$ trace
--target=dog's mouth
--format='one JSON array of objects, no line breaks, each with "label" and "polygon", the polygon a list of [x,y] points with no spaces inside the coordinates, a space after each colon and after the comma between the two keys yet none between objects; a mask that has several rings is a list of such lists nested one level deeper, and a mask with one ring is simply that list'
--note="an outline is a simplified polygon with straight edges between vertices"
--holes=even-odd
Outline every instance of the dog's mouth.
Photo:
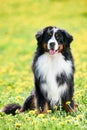
[{"label": "dog's mouth", "polygon": [[48,51],[50,55],[52,55],[56,54],[58,50],[51,49]]},{"label": "dog's mouth", "polygon": [[53,55],[57,53],[61,53],[62,52],[64,47],[63,46],[62,44],[59,44],[59,46],[57,50],[54,48],[50,48],[48,51],[50,55]]}]

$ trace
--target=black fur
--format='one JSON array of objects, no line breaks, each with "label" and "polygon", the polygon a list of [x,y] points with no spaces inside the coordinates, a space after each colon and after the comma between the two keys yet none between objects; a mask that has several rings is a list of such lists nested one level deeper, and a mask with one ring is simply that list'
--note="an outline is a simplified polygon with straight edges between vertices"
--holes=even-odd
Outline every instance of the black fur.
[{"label": "black fur", "polygon": [[[45,52],[49,52],[48,51],[47,47],[44,51],[43,45],[44,43],[48,43],[46,42],[52,37],[48,34],[51,33],[52,33],[52,29],[53,27],[51,26],[49,26],[47,27],[42,30],[38,32],[37,33],[35,36],[37,40],[37,47],[34,58],[32,66],[32,70],[34,75],[34,82],[35,86],[33,91],[25,101],[22,107],[17,107],[18,110],[19,108],[21,113],[22,112],[26,110],[35,108],[36,107],[38,108],[40,112],[43,112],[44,110],[44,108],[47,101],[49,108],[53,106],[50,106],[51,103],[52,102],[47,99],[47,93],[44,93],[42,92],[40,87],[42,83],[46,83],[46,80],[42,80],[42,76],[38,77],[39,72],[38,72],[36,64],[39,57],[45,53]],[[61,85],[65,83],[67,84],[69,89],[68,90],[62,97],[62,103],[64,103],[64,104],[68,101],[70,101],[70,106],[73,110],[74,108],[74,101],[72,99],[74,91],[74,71],[75,71],[73,58],[71,52],[70,48],[70,44],[73,40],[73,38],[69,33],[62,29],[58,29],[57,34],[58,32],[59,39],[56,39],[57,41],[63,45],[63,51],[62,49],[61,53],[64,57],[66,61],[67,61],[67,60],[72,62],[72,74],[68,78],[65,72],[61,73],[61,75],[57,75],[55,80],[56,80],[59,85]],[[8,109],[12,108],[11,104],[9,107],[5,107],[5,109],[3,109],[3,113],[4,112],[7,114],[11,113]],[[33,102],[34,104],[34,106],[31,105],[34,98],[36,99],[36,103],[37,103],[35,107],[35,102]],[[15,109],[11,109],[12,111],[15,111]],[[13,112],[12,112],[12,114],[16,114]]]},{"label": "black fur", "polygon": [[[70,49],[70,43],[72,42],[73,38],[71,35],[64,30],[59,29],[58,32],[58,33],[60,37],[58,40],[58,41],[64,45],[64,48],[62,52],[61,52],[63,56],[64,56],[66,61],[69,60],[72,62],[72,71],[73,69],[71,76],[68,78],[65,73],[61,73],[61,75],[59,76],[57,75],[56,79],[59,85],[61,85],[65,83],[65,81],[68,85],[69,89],[67,93],[66,92],[62,98],[63,102],[71,101],[69,102],[71,102],[70,106],[71,104],[72,109],[74,109],[74,104],[72,100],[74,90],[73,85],[74,87],[74,63],[72,55]],[[47,27],[43,29],[43,32],[42,30],[38,33],[36,34],[36,38],[38,43],[37,50],[35,54],[35,55],[32,67],[34,75],[35,80],[35,84],[37,99],[37,103],[39,104],[37,104],[43,112],[43,109],[44,107],[46,100],[47,102],[46,97],[44,98],[43,94],[40,90],[40,85],[42,82],[41,77],[37,78],[39,76],[37,76],[39,72],[35,70],[37,69],[36,67],[36,63],[38,59],[44,52],[43,47],[42,49],[42,45],[44,42],[48,42],[47,41],[50,37],[49,38],[47,32],[49,28],[49,32],[51,28],[52,30],[52,27]]]},{"label": "black fur", "polygon": [[21,108],[22,107],[18,104],[12,103],[14,104],[9,104],[5,106],[2,110],[2,112],[6,112],[4,113],[9,114],[15,115],[16,113],[17,108],[19,111]]}]

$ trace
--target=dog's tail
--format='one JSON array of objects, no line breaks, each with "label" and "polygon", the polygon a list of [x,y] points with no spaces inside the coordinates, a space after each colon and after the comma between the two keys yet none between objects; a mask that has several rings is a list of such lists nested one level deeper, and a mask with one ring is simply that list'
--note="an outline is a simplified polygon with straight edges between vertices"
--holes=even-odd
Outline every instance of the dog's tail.
[{"label": "dog's tail", "polygon": [[21,105],[14,103],[12,104],[8,104],[2,108],[2,110],[0,112],[5,112],[3,113],[15,115],[16,114],[16,110],[19,110],[20,112],[21,106]]},{"label": "dog's tail", "polygon": [[14,115],[17,114],[17,109],[19,113],[23,112],[29,109],[30,110],[35,109],[36,105],[36,100],[35,91],[33,88],[33,90],[30,94],[26,99],[22,107],[21,105],[15,103],[9,104],[8,104],[2,108],[2,110],[0,112],[4,112],[6,114],[10,114]]}]

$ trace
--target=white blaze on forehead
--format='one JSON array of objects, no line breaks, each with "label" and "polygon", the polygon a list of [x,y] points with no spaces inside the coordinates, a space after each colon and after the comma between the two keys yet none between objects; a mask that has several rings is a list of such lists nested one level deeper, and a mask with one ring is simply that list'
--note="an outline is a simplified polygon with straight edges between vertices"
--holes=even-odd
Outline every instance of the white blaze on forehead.
[{"label": "white blaze on forehead", "polygon": [[52,28],[53,34],[51,38],[50,38],[48,42],[48,46],[47,46],[50,51],[50,43],[53,43],[51,42],[55,43],[55,45],[54,49],[57,50],[58,48],[58,42],[55,37],[55,33],[59,30],[58,29],[54,27],[53,30]]},{"label": "white blaze on forehead", "polygon": [[53,30],[52,28],[54,35],[58,30],[58,29],[54,27]]}]

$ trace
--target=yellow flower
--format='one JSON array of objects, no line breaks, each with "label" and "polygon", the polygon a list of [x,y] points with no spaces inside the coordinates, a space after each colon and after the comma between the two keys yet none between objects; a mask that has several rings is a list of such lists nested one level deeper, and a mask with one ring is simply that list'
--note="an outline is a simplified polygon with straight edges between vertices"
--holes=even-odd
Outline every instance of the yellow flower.
[{"label": "yellow flower", "polygon": [[21,98],[21,96],[17,96],[16,99],[20,100]]},{"label": "yellow flower", "polygon": [[35,110],[31,110],[30,109],[29,114],[33,114],[32,115],[36,113],[36,111]]},{"label": "yellow flower", "polygon": [[52,118],[51,116],[51,120],[56,120],[57,118],[53,116]]},{"label": "yellow flower", "polygon": [[69,105],[70,105],[70,101],[67,101],[66,104]]},{"label": "yellow flower", "polygon": [[63,122],[59,122],[59,125],[64,125],[64,123]]},{"label": "yellow flower", "polygon": [[17,94],[21,92],[22,92],[23,88],[21,87],[17,88],[16,87],[15,91]]},{"label": "yellow flower", "polygon": [[49,113],[50,113],[53,111],[51,110],[46,111]]},{"label": "yellow flower", "polygon": [[79,93],[80,93],[84,92],[84,88],[83,90],[80,90]]},{"label": "yellow flower", "polygon": [[41,118],[45,117],[45,114],[40,114],[37,116]]},{"label": "yellow flower", "polygon": [[16,114],[20,113],[18,108],[15,112]]},{"label": "yellow flower", "polygon": [[20,123],[16,123],[15,125],[16,127],[20,127],[22,125]]},{"label": "yellow flower", "polygon": [[71,121],[70,120],[66,120],[66,123],[70,123]]},{"label": "yellow flower", "polygon": [[59,108],[55,105],[54,108],[55,109]]},{"label": "yellow flower", "polygon": [[75,126],[79,126],[79,123],[77,122],[74,123]]},{"label": "yellow flower", "polygon": [[13,88],[10,86],[8,86],[7,89],[9,91]]},{"label": "yellow flower", "polygon": [[69,115],[65,118],[70,119],[72,117]]},{"label": "yellow flower", "polygon": [[35,119],[32,123],[34,124],[32,125],[34,125],[38,123]]},{"label": "yellow flower", "polygon": [[42,118],[44,119],[42,120],[44,123],[48,121],[46,118]]},{"label": "yellow flower", "polygon": [[76,96],[74,95],[72,98],[72,100],[75,100]]},{"label": "yellow flower", "polygon": [[85,85],[84,88],[87,88],[87,85]]},{"label": "yellow flower", "polygon": [[83,116],[84,115],[81,114],[77,115],[76,120],[77,118],[77,120],[82,118]]}]

